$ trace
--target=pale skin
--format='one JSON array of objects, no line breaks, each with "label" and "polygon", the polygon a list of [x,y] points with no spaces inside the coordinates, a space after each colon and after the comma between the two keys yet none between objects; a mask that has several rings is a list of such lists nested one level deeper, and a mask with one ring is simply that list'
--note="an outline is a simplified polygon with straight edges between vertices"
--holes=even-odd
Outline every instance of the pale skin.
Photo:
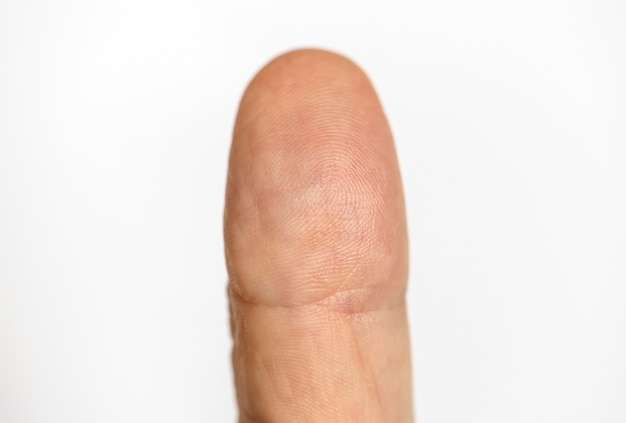
[{"label": "pale skin", "polygon": [[351,61],[335,54],[316,50],[301,50],[282,55],[265,66],[250,83],[242,99],[235,124],[229,163],[224,228],[233,346],[232,355],[240,423],[332,423],[336,422],[383,423],[404,423],[413,421],[409,340],[405,298],[407,282],[407,235],[402,187],[392,135],[376,93],[366,75]]}]

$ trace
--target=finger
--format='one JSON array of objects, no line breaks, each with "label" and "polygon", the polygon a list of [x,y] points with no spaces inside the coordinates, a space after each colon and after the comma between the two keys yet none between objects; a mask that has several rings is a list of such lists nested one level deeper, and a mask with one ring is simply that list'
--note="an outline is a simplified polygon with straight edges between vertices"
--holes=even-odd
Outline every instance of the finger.
[{"label": "finger", "polygon": [[225,236],[233,337],[233,362],[241,422],[411,422],[410,358],[405,303],[407,271],[407,241],[402,189],[391,133],[372,85],[360,69],[345,58],[323,51],[305,50],[289,53],[271,62],[252,80],[243,97],[235,126],[229,166],[225,216]]}]

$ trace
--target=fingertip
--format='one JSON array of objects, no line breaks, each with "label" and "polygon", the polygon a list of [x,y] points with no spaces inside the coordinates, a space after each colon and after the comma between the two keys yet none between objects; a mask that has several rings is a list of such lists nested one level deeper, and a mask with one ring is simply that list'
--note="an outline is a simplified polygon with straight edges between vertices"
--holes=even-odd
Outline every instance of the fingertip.
[{"label": "fingertip", "polygon": [[[230,260],[231,282],[257,298],[286,302],[319,299],[336,288],[337,280],[348,290],[374,287],[379,279],[386,279],[385,291],[403,294],[406,275],[406,247],[402,190],[391,132],[376,93],[367,75],[352,61],[338,54],[322,50],[307,49],[288,52],[272,60],[253,78],[243,96],[235,126],[231,152],[225,226],[227,256],[237,256],[238,260]],[[266,275],[264,284],[247,284],[256,275]],[[345,278],[366,281],[357,283]]]}]

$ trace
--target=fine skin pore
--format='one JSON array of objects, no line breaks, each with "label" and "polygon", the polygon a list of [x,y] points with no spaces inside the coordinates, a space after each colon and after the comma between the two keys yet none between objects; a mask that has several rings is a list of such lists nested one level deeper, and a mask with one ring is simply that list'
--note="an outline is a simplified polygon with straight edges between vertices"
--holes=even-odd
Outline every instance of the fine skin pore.
[{"label": "fine skin pore", "polygon": [[366,75],[351,61],[335,54],[317,50],[301,50],[282,55],[265,66],[250,83],[242,99],[235,124],[229,164],[224,225],[233,347],[232,355],[240,423],[350,422],[367,423],[404,423],[412,421],[410,353],[405,301],[408,268],[406,223],[401,182],[392,135],[376,93]]}]

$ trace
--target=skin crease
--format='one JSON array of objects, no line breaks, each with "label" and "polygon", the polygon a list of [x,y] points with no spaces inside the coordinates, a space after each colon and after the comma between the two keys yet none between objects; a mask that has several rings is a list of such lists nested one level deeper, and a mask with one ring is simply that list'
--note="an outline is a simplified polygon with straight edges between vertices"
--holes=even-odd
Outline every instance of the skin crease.
[{"label": "skin crease", "polygon": [[250,83],[242,99],[234,129],[227,184],[224,230],[233,345],[232,355],[241,423],[346,422],[412,422],[410,353],[405,301],[408,268],[406,225],[401,181],[391,132],[374,89],[365,74],[351,60],[320,50],[301,50],[282,55],[265,66]]}]

